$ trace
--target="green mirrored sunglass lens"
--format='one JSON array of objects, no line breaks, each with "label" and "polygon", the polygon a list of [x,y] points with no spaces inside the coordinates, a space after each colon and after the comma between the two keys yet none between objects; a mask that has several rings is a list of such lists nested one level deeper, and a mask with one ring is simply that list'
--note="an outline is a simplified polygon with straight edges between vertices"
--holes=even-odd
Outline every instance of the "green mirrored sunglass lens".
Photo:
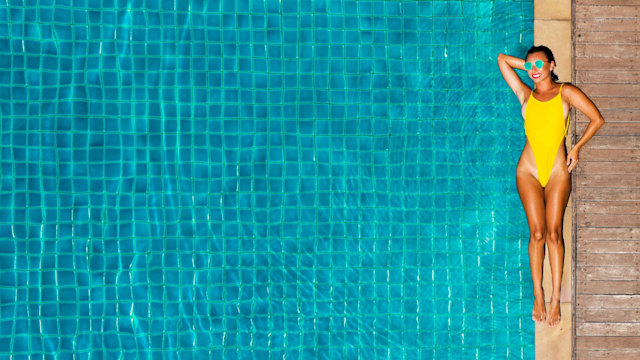
[{"label": "green mirrored sunglass lens", "polygon": [[543,67],[544,63],[542,60],[538,60],[535,62],[535,66],[540,69]]},{"label": "green mirrored sunglass lens", "polygon": [[529,62],[525,62],[524,66],[526,70],[531,70],[532,66],[533,65]]}]

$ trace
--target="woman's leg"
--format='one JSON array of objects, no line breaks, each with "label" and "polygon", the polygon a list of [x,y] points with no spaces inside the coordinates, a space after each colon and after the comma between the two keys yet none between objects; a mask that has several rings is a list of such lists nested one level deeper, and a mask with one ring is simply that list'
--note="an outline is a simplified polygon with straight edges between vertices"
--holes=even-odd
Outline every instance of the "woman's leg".
[{"label": "woman's leg", "polygon": [[533,282],[534,292],[534,305],[532,319],[537,322],[543,322],[546,318],[546,313],[544,295],[542,287],[542,280],[544,253],[544,246],[546,235],[546,227],[545,208],[543,188],[535,177],[525,172],[521,173],[519,172],[516,177],[517,188],[525,211],[529,226],[530,236],[528,248],[529,254],[531,274]]},{"label": "woman's leg", "polygon": [[563,227],[563,219],[571,188],[570,176],[567,171],[559,172],[548,183],[544,191],[546,207],[547,239],[546,240],[549,251],[549,261],[551,269],[553,291],[551,297],[550,310],[548,320],[548,325],[552,327],[556,326],[560,321],[561,317],[560,310],[560,303],[561,283],[563,274],[564,256]]}]

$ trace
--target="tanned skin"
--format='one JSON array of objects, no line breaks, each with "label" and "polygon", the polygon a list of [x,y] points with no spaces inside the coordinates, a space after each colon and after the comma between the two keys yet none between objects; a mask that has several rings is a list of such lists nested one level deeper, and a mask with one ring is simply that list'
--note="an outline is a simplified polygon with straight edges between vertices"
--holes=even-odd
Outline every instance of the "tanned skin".
[{"label": "tanned skin", "polygon": [[[559,147],[549,180],[544,189],[539,182],[534,154],[528,141],[526,142],[517,166],[516,175],[516,184],[526,215],[530,232],[528,249],[534,290],[534,302],[532,318],[535,322],[541,323],[546,322],[549,327],[557,326],[561,319],[560,303],[561,285],[564,261],[563,219],[571,188],[570,174],[577,164],[580,150],[605,122],[595,104],[576,86],[566,83],[561,89],[561,97],[565,114],[565,123],[572,106],[590,118],[589,124],[581,138],[567,154],[564,140]],[[531,94],[538,100],[547,101],[555,97],[560,90],[561,84],[552,80],[551,73],[556,64],[548,59],[543,51],[530,53],[527,58],[523,59],[503,54],[498,55],[499,68],[506,82],[520,100],[523,119],[528,99]],[[543,264],[545,253],[545,242],[548,249],[552,280],[552,291],[549,314],[547,314],[542,284]],[[526,71],[535,84],[533,90],[520,80],[514,69]],[[538,60],[545,61],[541,70],[535,66],[530,70],[525,70],[524,65],[527,61],[534,62]]]}]

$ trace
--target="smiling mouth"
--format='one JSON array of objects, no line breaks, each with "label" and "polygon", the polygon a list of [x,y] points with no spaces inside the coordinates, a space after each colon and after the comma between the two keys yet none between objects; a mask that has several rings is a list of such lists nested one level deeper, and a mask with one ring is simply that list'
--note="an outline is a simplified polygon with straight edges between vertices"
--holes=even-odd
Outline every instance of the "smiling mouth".
[{"label": "smiling mouth", "polygon": [[541,74],[533,74],[532,76],[533,78],[537,78],[541,77]]}]

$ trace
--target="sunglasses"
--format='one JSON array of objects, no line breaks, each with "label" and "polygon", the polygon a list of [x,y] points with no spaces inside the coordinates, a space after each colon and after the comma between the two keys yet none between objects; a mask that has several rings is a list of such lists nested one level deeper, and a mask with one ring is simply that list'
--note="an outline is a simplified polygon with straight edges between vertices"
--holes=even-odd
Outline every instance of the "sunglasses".
[{"label": "sunglasses", "polygon": [[541,69],[544,65],[545,62],[549,62],[550,61],[537,60],[534,62],[525,62],[524,67],[527,70],[531,70],[534,64],[537,67],[535,68]]}]

